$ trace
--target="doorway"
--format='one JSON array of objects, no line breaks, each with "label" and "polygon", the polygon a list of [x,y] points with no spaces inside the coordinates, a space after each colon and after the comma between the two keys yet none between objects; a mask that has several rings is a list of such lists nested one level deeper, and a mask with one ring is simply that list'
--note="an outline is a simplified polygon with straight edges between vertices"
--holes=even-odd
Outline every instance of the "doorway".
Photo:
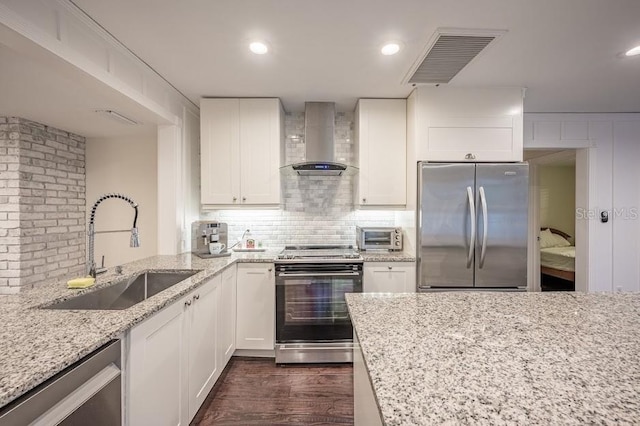
[{"label": "doorway", "polygon": [[584,164],[577,164],[587,160],[586,152],[580,153],[581,149],[530,149],[524,151],[524,159],[530,163],[530,240],[532,249],[530,255],[531,268],[530,279],[530,290],[535,291],[575,291],[586,287],[586,282],[581,282],[581,272],[576,273],[577,268],[586,267],[586,242],[577,228],[576,217],[576,206],[581,205],[587,196],[588,186],[581,183],[589,181],[580,175],[584,173]]}]

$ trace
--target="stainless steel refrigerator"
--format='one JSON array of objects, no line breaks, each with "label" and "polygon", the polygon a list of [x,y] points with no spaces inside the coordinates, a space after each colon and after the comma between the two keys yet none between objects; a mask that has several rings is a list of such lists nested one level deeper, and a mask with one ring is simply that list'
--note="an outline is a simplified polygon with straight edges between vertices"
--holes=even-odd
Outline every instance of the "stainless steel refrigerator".
[{"label": "stainless steel refrigerator", "polygon": [[418,168],[418,291],[446,290],[505,289],[525,290],[527,286],[528,198],[528,163],[461,163],[453,164],[419,163]]}]

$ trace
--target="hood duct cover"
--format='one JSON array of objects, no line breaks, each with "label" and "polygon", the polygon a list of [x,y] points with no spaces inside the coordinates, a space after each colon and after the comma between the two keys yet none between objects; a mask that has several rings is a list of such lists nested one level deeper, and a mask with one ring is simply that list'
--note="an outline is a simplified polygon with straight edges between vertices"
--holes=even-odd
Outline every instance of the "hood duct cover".
[{"label": "hood duct cover", "polygon": [[335,161],[334,154],[335,150],[334,146],[335,118],[335,103],[331,102],[305,102],[305,131],[304,135],[305,157],[305,162],[293,164],[282,168],[286,173],[290,170],[301,176],[310,175],[339,176],[352,173],[354,168]]},{"label": "hood duct cover", "polygon": [[447,32],[443,31],[436,33],[422,59],[410,75],[407,83],[427,83],[434,84],[447,83],[483,51],[486,47],[503,33],[498,31],[491,32],[479,31],[475,35],[472,30]]}]

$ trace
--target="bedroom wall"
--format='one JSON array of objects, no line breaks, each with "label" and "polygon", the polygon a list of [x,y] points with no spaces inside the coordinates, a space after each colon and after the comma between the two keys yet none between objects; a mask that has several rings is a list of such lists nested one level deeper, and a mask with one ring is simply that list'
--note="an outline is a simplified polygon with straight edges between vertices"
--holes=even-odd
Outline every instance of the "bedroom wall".
[{"label": "bedroom wall", "polygon": [[575,238],[575,165],[565,165],[561,166],[547,165],[540,167],[539,172],[540,198],[540,223],[541,227],[550,227],[558,229],[567,233]]}]

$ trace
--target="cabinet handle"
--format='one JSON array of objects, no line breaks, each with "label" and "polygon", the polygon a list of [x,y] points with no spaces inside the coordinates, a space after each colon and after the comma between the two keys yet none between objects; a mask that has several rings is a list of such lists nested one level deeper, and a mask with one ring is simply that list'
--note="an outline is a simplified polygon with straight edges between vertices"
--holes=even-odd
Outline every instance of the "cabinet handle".
[{"label": "cabinet handle", "polygon": [[233,202],[236,202],[237,201],[237,197],[234,196],[232,199]]},{"label": "cabinet handle", "polygon": [[269,267],[268,272],[271,272],[272,270],[272,268],[270,268]]},{"label": "cabinet handle", "polygon": [[475,154],[469,153],[465,155],[465,159],[468,160],[475,160],[476,158]]},{"label": "cabinet handle", "polygon": [[187,307],[191,305],[191,301],[190,300],[186,300],[188,301],[185,301],[185,307]]},{"label": "cabinet handle", "polygon": [[362,201],[364,203],[366,203],[366,198],[363,198]]},{"label": "cabinet handle", "polygon": [[246,197],[242,197],[242,201],[245,202],[246,201]]},{"label": "cabinet handle", "polygon": [[392,270],[392,266],[388,266],[388,270]]},{"label": "cabinet handle", "polygon": [[193,300],[199,300],[200,297],[199,294],[197,294],[193,296]]}]

